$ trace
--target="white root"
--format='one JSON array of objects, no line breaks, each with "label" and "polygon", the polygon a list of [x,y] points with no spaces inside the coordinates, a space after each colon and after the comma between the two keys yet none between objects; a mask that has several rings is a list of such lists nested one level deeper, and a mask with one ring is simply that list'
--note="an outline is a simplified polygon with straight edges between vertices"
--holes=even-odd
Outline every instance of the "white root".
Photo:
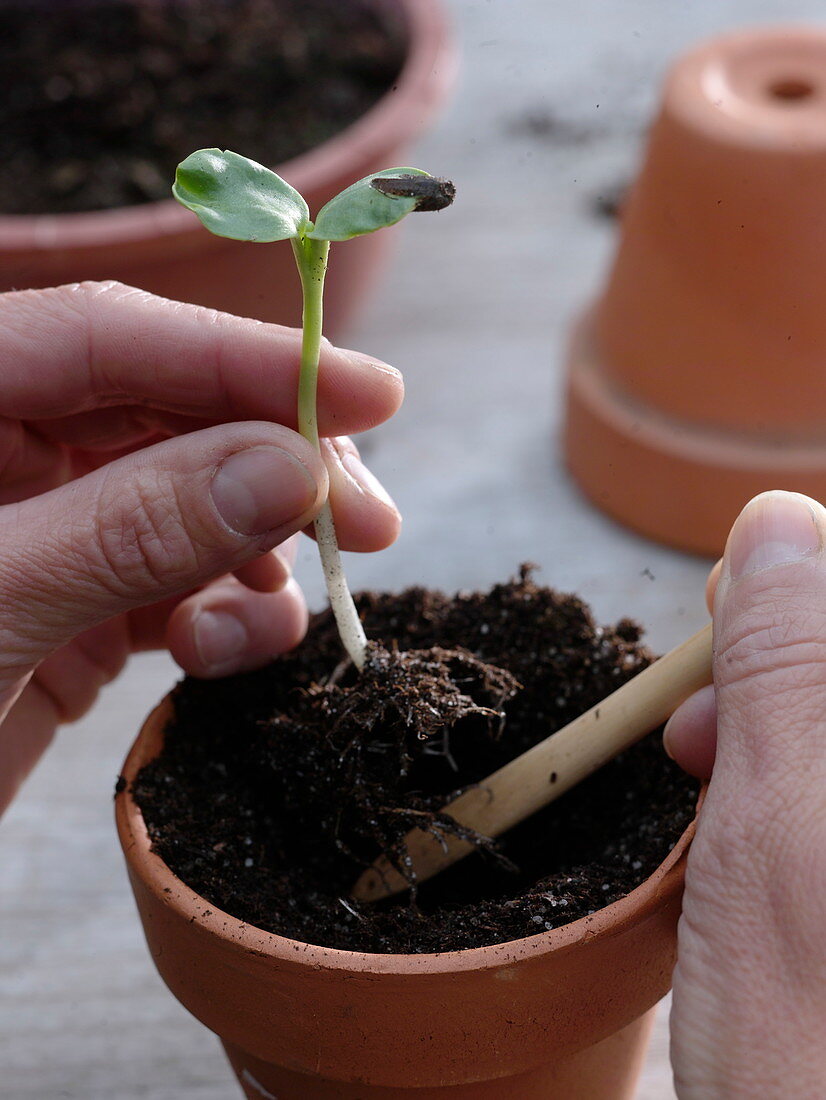
[{"label": "white root", "polygon": [[325,503],[313,523],[330,603],[344,648],[358,670],[363,670],[366,658],[367,640],[347,583],[343,569],[329,501]]}]

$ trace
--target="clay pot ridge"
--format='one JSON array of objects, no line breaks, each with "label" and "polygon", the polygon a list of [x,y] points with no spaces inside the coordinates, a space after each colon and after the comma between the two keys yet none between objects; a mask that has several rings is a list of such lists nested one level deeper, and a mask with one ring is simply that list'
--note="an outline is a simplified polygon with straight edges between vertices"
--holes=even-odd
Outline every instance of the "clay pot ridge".
[{"label": "clay pot ridge", "polygon": [[[152,852],[150,839],[139,809],[129,794],[118,803],[118,829],[128,829],[136,846],[135,861],[140,862],[148,880],[169,879],[175,881],[175,892],[166,899],[168,904],[189,920],[195,913],[203,927],[212,933],[225,937],[245,950],[253,948],[290,960],[297,950],[328,968],[363,973],[434,973],[482,969],[517,962],[549,948],[559,951],[606,934],[623,920],[624,910],[641,907],[659,899],[662,884],[683,856],[691,838],[688,830],[653,875],[624,898],[586,917],[552,930],[518,940],[484,947],[433,953],[402,954],[357,952],[312,945],[258,929],[218,909],[192,890],[169,869],[163,860]],[[124,767],[123,776],[130,784],[144,766],[157,756],[162,746],[162,736],[135,745]]]},{"label": "clay pot ridge", "polygon": [[413,1097],[539,1098],[554,1095],[591,1100],[630,1097],[642,1055],[641,1041],[649,1025],[644,1016],[669,989],[687,853],[694,829],[692,823],[654,874],[625,898],[575,923],[517,941],[468,950],[416,955],[367,954],[313,946],[256,929],[215,908],[181,882],[152,850],[143,819],[128,790],[139,770],[159,753],[172,704],[167,699],[149,718],[124,765],[125,787],[116,799],[117,824],[142,922],[154,961],[172,992],[199,1020],[219,1034],[247,1095],[290,1097],[393,1097],[401,1087]]}]

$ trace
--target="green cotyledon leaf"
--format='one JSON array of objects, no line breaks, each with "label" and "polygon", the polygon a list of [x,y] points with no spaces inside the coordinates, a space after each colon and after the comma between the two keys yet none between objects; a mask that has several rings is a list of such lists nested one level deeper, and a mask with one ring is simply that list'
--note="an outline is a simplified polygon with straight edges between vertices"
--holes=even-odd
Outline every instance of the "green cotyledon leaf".
[{"label": "green cotyledon leaf", "polygon": [[393,225],[413,211],[442,209],[452,201],[455,190],[451,181],[440,180],[419,169],[407,167],[399,167],[382,170],[360,180],[344,190],[327,203],[319,213],[314,226],[307,234],[309,238],[331,241],[343,241]]},{"label": "green cotyledon leaf", "polygon": [[191,154],[178,166],[172,192],[177,200],[197,215],[206,228],[216,235],[244,241],[269,242],[300,237],[312,226],[307,205],[299,193],[274,172],[258,163],[228,150],[202,149]]}]

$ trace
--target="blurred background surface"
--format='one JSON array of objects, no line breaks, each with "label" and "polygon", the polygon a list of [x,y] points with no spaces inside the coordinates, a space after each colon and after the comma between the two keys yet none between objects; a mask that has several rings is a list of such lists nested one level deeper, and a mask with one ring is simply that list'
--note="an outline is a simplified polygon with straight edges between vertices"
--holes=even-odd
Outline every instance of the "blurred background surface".
[{"label": "blurred background surface", "polygon": [[[347,559],[352,586],[389,589],[420,583],[452,590],[485,587],[513,574],[522,560],[538,563],[540,581],[584,596],[603,623],[631,614],[645,625],[654,649],[671,648],[706,620],[703,587],[709,562],[663,549],[613,524],[582,499],[562,468],[558,444],[562,365],[569,322],[597,291],[616,238],[615,203],[633,174],[663,72],[671,59],[700,38],[739,26],[824,20],[819,0],[581,0],[447,0],[463,56],[460,81],[448,110],[419,148],[413,162],[457,182],[455,208],[404,227],[393,267],[348,342],[397,366],[406,376],[407,401],[395,421],[360,441],[364,454],[406,517],[400,541],[384,554]],[[179,676],[171,660],[160,654],[137,657],[88,718],[65,730],[0,826],[0,1099],[226,1100],[236,1089],[217,1042],[172,999],[157,977],[145,948],[112,826],[111,796],[119,766],[143,717]],[[640,1100],[674,1097],[667,1057],[667,1018],[663,1006],[639,1092]],[[300,552],[297,571],[314,608],[323,601],[320,573],[310,542]]]}]

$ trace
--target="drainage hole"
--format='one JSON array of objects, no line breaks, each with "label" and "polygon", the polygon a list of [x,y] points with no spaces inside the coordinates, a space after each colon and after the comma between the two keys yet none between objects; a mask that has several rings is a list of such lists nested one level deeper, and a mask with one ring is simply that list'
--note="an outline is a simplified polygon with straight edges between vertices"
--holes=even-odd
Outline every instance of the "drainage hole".
[{"label": "drainage hole", "polygon": [[773,81],[768,87],[768,93],[774,99],[788,103],[801,101],[812,97],[815,93],[815,86],[808,80],[797,78],[784,78]]}]

